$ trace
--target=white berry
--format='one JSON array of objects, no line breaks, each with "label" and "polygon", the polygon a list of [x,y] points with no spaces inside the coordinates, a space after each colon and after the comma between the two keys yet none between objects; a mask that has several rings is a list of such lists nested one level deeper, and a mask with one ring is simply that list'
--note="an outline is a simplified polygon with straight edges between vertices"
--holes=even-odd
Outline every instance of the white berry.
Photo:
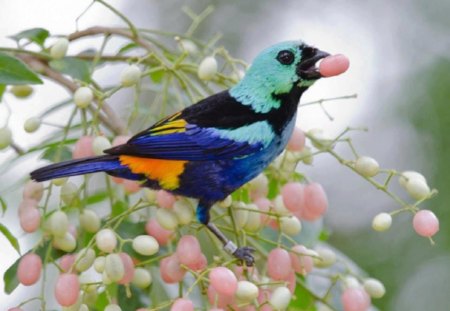
[{"label": "white berry", "polygon": [[133,86],[139,82],[141,76],[141,72],[140,68],[136,65],[130,65],[123,70],[120,76],[120,81],[122,86],[127,87]]},{"label": "white berry", "polygon": [[356,160],[355,164],[355,168],[357,172],[366,177],[372,177],[378,174],[379,170],[379,166],[378,162],[374,159],[370,157],[365,156],[361,156]]},{"label": "white berry", "polygon": [[302,227],[300,221],[297,217],[293,216],[285,216],[280,218],[280,227],[282,232],[290,236],[292,236],[296,235],[300,232]]},{"label": "white berry", "polygon": [[12,133],[10,129],[6,127],[2,127],[4,128],[0,128],[0,150],[7,148],[11,143],[12,141]]},{"label": "white berry", "polygon": [[332,266],[336,261],[336,256],[335,252],[330,249],[326,248],[318,248],[320,249],[316,249],[316,251],[318,255],[318,257],[313,258],[314,264],[317,267],[322,268],[326,268]]},{"label": "white berry", "polygon": [[74,101],[76,105],[80,108],[87,108],[92,102],[94,98],[94,95],[92,90],[88,87],[80,87],[75,91],[74,96]]},{"label": "white berry", "polygon": [[136,268],[134,274],[132,281],[133,284],[138,287],[142,289],[147,288],[152,282],[152,277],[150,273],[150,272],[143,268]]},{"label": "white berry", "polygon": [[248,281],[243,280],[245,281],[239,281],[236,293],[236,297],[242,302],[247,302],[247,303],[252,301],[258,297],[259,293],[258,287],[254,284]]},{"label": "white berry", "polygon": [[104,310],[105,311],[122,311],[122,309],[116,304],[110,304],[106,306]]},{"label": "white berry", "polygon": [[66,182],[61,188],[60,193],[60,197],[63,202],[67,205],[70,205],[77,197],[78,192],[78,188],[74,183],[70,182]]},{"label": "white berry", "polygon": [[373,220],[372,223],[372,228],[377,231],[381,231],[380,232],[388,230],[391,226],[392,222],[392,217],[390,214],[386,213],[381,213],[377,215],[376,215]]},{"label": "white berry", "polygon": [[103,229],[96,233],[96,243],[98,248],[102,251],[106,253],[110,253],[114,250],[117,245],[117,239],[115,233],[110,229]]},{"label": "white berry", "polygon": [[271,297],[269,301],[272,306],[277,310],[285,310],[288,306],[291,300],[292,296],[291,292],[290,291],[287,287],[277,287],[273,292]]},{"label": "white berry", "polygon": [[159,250],[159,245],[156,239],[151,236],[147,235],[141,235],[134,238],[132,244],[133,249],[138,253],[145,256],[150,256],[156,254]]},{"label": "white berry", "polygon": [[86,209],[84,209],[82,213],[81,213],[79,217],[80,225],[84,230],[90,233],[94,233],[98,231],[100,228],[101,224],[99,216],[92,210]]},{"label": "white berry", "polygon": [[423,181],[425,183],[427,183],[426,178],[421,174],[415,171],[403,171],[399,177],[399,184],[405,189],[406,189],[407,183],[411,180],[415,179]]},{"label": "white berry", "polygon": [[430,195],[430,189],[426,182],[420,179],[416,178],[412,179],[409,179],[407,183],[406,184],[406,190],[411,197],[416,200],[422,200],[426,198]]},{"label": "white berry", "polygon": [[93,264],[95,259],[96,259],[95,255],[96,255],[94,250],[90,248],[85,248],[81,250],[80,250],[76,256],[75,263],[75,267],[77,271],[82,272],[88,270]]},{"label": "white berry", "polygon": [[218,66],[217,62],[215,58],[211,56],[204,58],[203,60],[200,64],[198,68],[198,77],[202,80],[208,81],[212,79],[217,72],[218,68]]},{"label": "white berry", "polygon": [[94,263],[94,267],[95,271],[99,273],[103,273],[105,265],[105,259],[107,259],[103,256],[98,256],[100,257],[95,258]]},{"label": "white berry", "polygon": [[94,138],[92,145],[92,149],[95,155],[102,155],[104,154],[104,150],[111,148],[112,145],[111,144],[109,140],[104,136],[98,136]]},{"label": "white berry", "polygon": [[55,43],[50,49],[50,53],[51,57],[55,59],[59,59],[63,58],[66,54],[68,49],[69,43],[69,41],[65,38],[59,38]]},{"label": "white berry", "polygon": [[385,295],[386,291],[385,287],[384,286],[379,280],[371,278],[368,278],[370,279],[366,279],[363,283],[363,286],[366,292],[373,298],[381,298]]},{"label": "white berry", "polygon": [[65,235],[68,230],[69,222],[67,215],[63,212],[59,210],[55,212],[50,216],[49,221],[50,226],[49,228],[51,233],[56,236],[61,237]]},{"label": "white berry", "polygon": [[116,282],[122,279],[125,273],[125,268],[121,258],[118,254],[114,253],[106,256],[105,263],[105,269],[104,271],[109,279],[113,282]]},{"label": "white berry", "polygon": [[24,130],[29,133],[36,132],[34,131],[38,130],[41,124],[41,120],[37,117],[32,117],[28,119],[27,119],[24,124]]},{"label": "white berry", "polygon": [[156,219],[160,225],[164,228],[168,230],[174,230],[178,225],[178,221],[176,216],[173,211],[165,208],[159,208],[156,213]]}]

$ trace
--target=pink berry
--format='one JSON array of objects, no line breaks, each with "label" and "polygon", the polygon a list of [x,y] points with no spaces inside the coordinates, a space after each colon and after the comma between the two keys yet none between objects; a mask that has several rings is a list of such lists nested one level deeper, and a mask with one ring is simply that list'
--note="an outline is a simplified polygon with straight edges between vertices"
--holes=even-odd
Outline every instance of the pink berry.
[{"label": "pink berry", "polygon": [[28,208],[22,212],[19,216],[20,224],[21,227],[25,232],[30,233],[34,232],[39,228],[41,217],[39,210],[36,208]]},{"label": "pink berry", "polygon": [[[301,245],[296,245],[292,247],[292,251],[290,255],[291,260],[294,271],[300,274],[305,275],[313,270],[313,259],[312,257],[308,255],[308,250],[305,246]],[[304,254],[302,255],[297,255],[299,254]]]},{"label": "pink berry", "polygon": [[125,135],[120,135],[118,136],[117,136],[113,139],[112,144],[113,147],[124,144],[132,137]]},{"label": "pink berry", "polygon": [[18,209],[19,215],[19,217],[21,213],[29,208],[36,208],[38,207],[38,203],[35,199],[25,198],[24,198],[19,205]]},{"label": "pink berry", "polygon": [[364,311],[368,310],[369,306],[370,306],[371,302],[369,295],[360,287],[352,287],[345,289],[341,297],[342,302],[344,311]]},{"label": "pink berry", "polygon": [[122,185],[126,193],[129,194],[135,193],[139,191],[141,189],[140,184],[139,182],[131,180],[124,179],[122,183]]},{"label": "pink berry", "polygon": [[[235,296],[233,295],[223,295],[218,293],[212,285],[209,285],[207,292],[208,299],[211,305],[214,305],[220,308],[225,308],[235,303]],[[237,288],[237,284],[236,282],[236,286]]]},{"label": "pink berry", "polygon": [[304,187],[304,205],[302,209],[300,209],[299,214],[300,218],[308,221],[312,221],[316,220],[322,216],[326,211],[328,207],[328,202],[326,194],[323,188],[320,184],[316,183],[312,183]]},{"label": "pink berry", "polygon": [[295,271],[291,270],[286,279],[288,289],[289,289],[292,294],[295,292],[296,285],[297,283]]},{"label": "pink berry", "polygon": [[305,201],[304,187],[301,183],[297,182],[289,182],[283,186],[281,191],[283,202],[286,208],[292,212],[296,212],[303,208],[304,208]]},{"label": "pink berry", "polygon": [[348,58],[345,56],[341,54],[337,54],[337,55],[328,56],[322,60],[319,66],[319,70],[320,74],[324,77],[330,77],[339,75],[345,72],[346,72],[349,67],[350,63]]},{"label": "pink berry", "polygon": [[229,269],[224,267],[216,267],[211,270],[209,274],[210,283],[211,285],[219,295],[229,296],[233,296],[237,290],[238,282],[236,277],[233,272]]},{"label": "pink berry", "polygon": [[201,255],[201,251],[200,244],[196,237],[191,235],[186,235],[182,237],[178,243],[176,250],[176,254],[180,263],[188,266],[195,263],[200,260]]},{"label": "pink berry", "polygon": [[33,253],[28,253],[22,257],[19,263],[17,272],[17,276],[20,283],[27,286],[35,284],[39,280],[42,268],[42,262],[41,258],[37,255]]},{"label": "pink berry", "polygon": [[94,152],[92,146],[94,138],[90,136],[81,136],[78,141],[75,143],[74,148],[72,155],[73,159],[78,159],[91,156],[94,156]]},{"label": "pink berry", "polygon": [[38,202],[40,201],[43,195],[44,189],[42,184],[34,181],[28,181],[25,185],[24,187],[23,196],[24,199],[33,199],[37,201]]},{"label": "pink berry", "polygon": [[287,150],[291,151],[295,151],[299,152],[302,151],[305,145],[305,135],[303,131],[299,128],[295,127],[287,145]]},{"label": "pink berry", "polygon": [[192,264],[186,265],[188,268],[194,271],[199,271],[204,270],[207,266],[208,264],[206,256],[202,253],[201,253],[199,258],[194,262]]},{"label": "pink berry", "polygon": [[62,256],[60,260],[59,265],[62,271],[65,272],[69,272],[75,261],[76,257],[76,255],[72,254],[67,254],[63,256]]},{"label": "pink berry", "polygon": [[54,292],[57,301],[60,305],[65,307],[70,306],[76,303],[79,296],[80,286],[78,276],[74,274],[61,274],[57,279]]},{"label": "pink berry", "polygon": [[426,237],[430,237],[436,234],[439,230],[439,221],[435,214],[431,211],[427,210],[421,210],[414,215],[413,222],[413,226],[416,233],[422,236]]},{"label": "pink berry", "polygon": [[[270,200],[264,197],[260,198],[259,198],[252,203],[256,204],[259,209],[264,212],[269,212],[270,210],[271,204],[272,204]],[[266,224],[267,223],[269,219],[269,215],[262,213],[261,214],[261,222],[262,224]]]},{"label": "pink berry", "polygon": [[134,264],[132,259],[127,253],[121,252],[119,255],[122,261],[124,268],[125,273],[121,280],[118,281],[118,284],[129,284],[132,280],[134,275],[135,269]]},{"label": "pink berry", "polygon": [[186,273],[186,270],[185,270],[180,267],[180,263],[176,255],[174,254],[165,258],[160,261],[160,271],[161,277],[164,282],[169,284],[176,283],[180,282],[184,277]]},{"label": "pink berry", "polygon": [[194,306],[192,301],[188,299],[183,298],[179,298],[177,299],[176,299],[170,310],[173,311],[194,311]]},{"label": "pink berry", "polygon": [[268,256],[267,264],[268,266],[267,274],[274,280],[286,280],[290,273],[292,269],[291,264],[291,259],[288,252],[285,250],[280,248],[276,248],[271,250]]},{"label": "pink berry", "polygon": [[159,190],[157,193],[156,198],[157,202],[160,207],[167,208],[172,208],[176,200],[175,196],[168,192],[163,190]]},{"label": "pink berry", "polygon": [[159,245],[163,246],[167,244],[171,239],[174,235],[174,231],[168,230],[164,228],[158,223],[156,219],[153,218],[148,220],[146,224],[145,229],[148,235],[152,236],[157,240]]}]

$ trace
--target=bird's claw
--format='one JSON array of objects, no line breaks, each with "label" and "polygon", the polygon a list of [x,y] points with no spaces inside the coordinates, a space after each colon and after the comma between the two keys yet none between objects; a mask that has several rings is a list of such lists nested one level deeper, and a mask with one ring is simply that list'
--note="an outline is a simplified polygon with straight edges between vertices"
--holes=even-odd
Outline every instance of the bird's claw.
[{"label": "bird's claw", "polygon": [[253,266],[254,262],[255,262],[253,254],[252,254],[255,250],[254,248],[244,246],[246,247],[240,247],[235,250],[235,252],[233,252],[233,256],[242,261],[247,265],[245,266]]}]

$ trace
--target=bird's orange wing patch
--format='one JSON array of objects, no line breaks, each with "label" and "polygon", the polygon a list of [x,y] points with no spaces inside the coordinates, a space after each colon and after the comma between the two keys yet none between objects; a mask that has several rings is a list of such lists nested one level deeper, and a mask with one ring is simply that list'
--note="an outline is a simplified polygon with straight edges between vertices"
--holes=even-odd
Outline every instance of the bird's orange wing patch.
[{"label": "bird's orange wing patch", "polygon": [[173,190],[179,188],[179,176],[183,173],[185,165],[188,161],[155,159],[121,155],[119,158],[122,165],[128,166],[131,171],[136,174],[143,174],[150,179],[158,181],[162,188],[168,190]]}]

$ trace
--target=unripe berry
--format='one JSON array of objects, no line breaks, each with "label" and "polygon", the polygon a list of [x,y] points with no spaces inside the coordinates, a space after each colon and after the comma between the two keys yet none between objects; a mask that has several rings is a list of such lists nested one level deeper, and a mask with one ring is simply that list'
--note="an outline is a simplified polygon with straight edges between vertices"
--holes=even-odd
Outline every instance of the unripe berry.
[{"label": "unripe berry", "polygon": [[92,144],[92,148],[94,153],[94,155],[102,155],[104,154],[104,150],[111,148],[112,145],[111,144],[108,139],[104,136],[99,136],[95,137]]},{"label": "unripe berry", "polygon": [[66,182],[61,188],[60,193],[60,197],[63,202],[67,205],[69,205],[77,198],[78,194],[78,188],[74,183],[70,182]]},{"label": "unripe berry", "polygon": [[50,54],[52,58],[57,59],[62,59],[66,54],[68,49],[69,41],[65,38],[59,38],[53,45],[50,49]]},{"label": "unripe berry", "polygon": [[37,255],[33,253],[28,253],[21,258],[17,270],[17,277],[20,283],[27,286],[35,284],[39,279],[41,274],[42,266],[42,262],[41,258]]},{"label": "unripe berry", "polygon": [[365,156],[361,156],[356,160],[355,165],[355,170],[360,174],[366,177],[372,177],[378,174],[379,170],[379,166],[378,162],[374,159],[370,157]]},{"label": "unripe berry", "polygon": [[422,200],[427,198],[430,194],[430,189],[426,182],[416,178],[417,179],[410,179],[406,184],[406,190],[411,197],[416,200]]},{"label": "unripe berry", "polygon": [[68,178],[69,177],[64,177],[62,178],[58,178],[54,179],[51,181],[53,185],[58,186],[58,187],[63,185],[67,182]]},{"label": "unripe berry", "polygon": [[159,245],[155,238],[151,236],[147,235],[140,235],[133,239],[132,246],[135,251],[140,254],[146,256],[150,256],[156,254],[159,250]]},{"label": "unripe berry", "polygon": [[134,274],[133,278],[132,283],[139,288],[143,289],[148,287],[152,282],[152,277],[150,273],[150,272],[143,268],[136,268]]},{"label": "unripe berry", "polygon": [[426,185],[427,182],[425,177],[421,174],[417,172],[413,171],[403,171],[399,177],[399,183],[405,190],[406,188],[406,186],[409,181],[415,179],[423,181]]},{"label": "unripe berry", "polygon": [[336,253],[331,250],[327,248],[318,248],[320,249],[316,249],[317,255],[318,253],[319,258],[314,258],[313,261],[315,266],[321,268],[325,268],[329,267],[335,263],[336,261]]},{"label": "unripe berry", "polygon": [[382,298],[385,294],[386,291],[384,286],[379,280],[371,278],[364,280],[363,285],[364,288],[367,293],[373,298]]},{"label": "unripe berry", "polygon": [[198,77],[202,80],[208,81],[210,80],[214,77],[217,72],[218,68],[218,65],[216,59],[212,56],[210,56],[203,59],[198,68],[198,73],[197,71]]},{"label": "unripe berry", "polygon": [[93,264],[96,257],[95,251],[93,249],[89,248],[88,249],[84,248],[85,249],[80,250],[76,256],[75,263],[76,261],[75,267],[77,271],[82,272],[88,270],[92,265]]},{"label": "unripe berry", "polygon": [[391,226],[392,222],[392,217],[390,214],[386,213],[380,213],[373,218],[372,224],[372,228],[375,230],[380,232],[388,230]]},{"label": "unripe berry", "polygon": [[194,218],[194,213],[189,201],[181,199],[181,200],[176,201],[173,206],[173,210],[175,214],[179,224],[184,225],[186,225],[192,222]]},{"label": "unripe berry", "polygon": [[179,42],[181,46],[184,51],[188,52],[188,54],[194,54],[198,53],[198,49],[196,44],[192,41],[187,39],[181,39]]},{"label": "unripe berry", "polygon": [[65,235],[67,233],[69,225],[69,221],[67,215],[62,211],[59,210],[55,212],[49,217],[49,228],[51,233],[55,236],[61,237]]},{"label": "unripe berry", "polygon": [[99,273],[103,273],[104,272],[105,262],[105,256],[100,256],[96,258],[95,257],[94,263],[94,267],[95,271]]},{"label": "unripe berry", "polygon": [[140,79],[141,75],[141,71],[139,67],[138,66],[133,64],[125,68],[122,72],[120,76],[120,81],[122,86],[125,87],[129,87],[134,85],[138,83]]},{"label": "unripe berry", "polygon": [[296,235],[300,232],[302,227],[300,221],[297,217],[293,216],[285,216],[280,218],[280,227],[282,232],[288,235],[292,236]]},{"label": "unripe berry", "polygon": [[236,293],[236,297],[241,301],[247,303],[252,301],[258,297],[259,293],[258,287],[254,284],[248,281],[243,280],[245,281],[239,281],[238,284]]},{"label": "unripe berry", "polygon": [[28,119],[27,119],[24,124],[24,130],[29,133],[36,132],[34,131],[38,130],[41,124],[41,120],[37,117],[32,117]]},{"label": "unripe berry", "polygon": [[333,141],[323,130],[318,128],[316,128],[309,130],[308,133],[312,138],[311,143],[312,141],[313,146],[320,150],[326,149],[332,147],[332,143]]},{"label": "unripe berry", "polygon": [[122,310],[119,305],[115,304],[110,304],[106,306],[104,310],[105,311],[122,311]]},{"label": "unripe berry", "polygon": [[117,245],[117,239],[115,233],[110,229],[103,229],[96,233],[96,242],[97,246],[101,251],[106,253],[110,253],[114,250]]},{"label": "unripe berry", "polygon": [[53,246],[56,248],[66,252],[72,252],[76,247],[76,241],[72,234],[66,231],[65,235],[60,237],[56,236],[53,240]]},{"label": "unripe berry", "polygon": [[312,165],[314,160],[314,158],[310,147],[306,146],[305,146],[302,151],[298,155],[302,162],[307,165]]},{"label": "unripe berry", "polygon": [[101,224],[99,216],[95,213],[95,211],[88,209],[84,209],[79,216],[79,219],[80,225],[86,232],[93,233],[97,232],[100,228]]},{"label": "unripe berry", "polygon": [[19,98],[21,99],[29,97],[33,92],[33,88],[31,86],[27,85],[13,85],[10,90],[13,95],[17,98]]},{"label": "unripe berry", "polygon": [[290,211],[286,208],[283,201],[283,197],[280,195],[279,195],[274,199],[273,204],[273,206],[274,212],[278,213],[281,216],[285,216],[290,215]]},{"label": "unripe berry", "polygon": [[165,208],[159,208],[156,213],[156,218],[159,224],[164,228],[168,230],[174,230],[178,225],[178,221],[173,211]]},{"label": "unripe berry", "polygon": [[40,201],[43,195],[44,189],[42,183],[40,183],[33,181],[29,181],[24,185],[23,198],[25,199],[27,198],[36,200],[38,202]]},{"label": "unripe berry", "polygon": [[156,199],[156,194],[158,193],[154,190],[146,188],[143,188],[142,193],[142,197],[146,202],[151,203],[155,203]]},{"label": "unripe berry", "polygon": [[121,258],[118,254],[114,253],[106,256],[105,261],[105,268],[104,272],[106,272],[107,277],[113,282],[117,282],[119,281],[124,277],[125,273],[125,268]]},{"label": "unripe berry", "polygon": [[422,236],[427,237],[431,237],[436,234],[439,230],[439,220],[432,211],[426,210],[421,210],[414,215],[413,222],[413,226],[416,233]]},{"label": "unripe berry", "polygon": [[345,289],[346,288],[356,288],[360,287],[361,284],[359,282],[355,277],[351,276],[346,276],[343,281]]},{"label": "unripe berry", "polygon": [[217,203],[218,206],[222,208],[228,208],[230,205],[231,207],[232,201],[233,203],[231,195],[230,195],[228,196],[223,200]]},{"label": "unripe berry", "polygon": [[255,232],[259,230],[261,226],[261,214],[259,213],[259,209],[257,205],[255,204],[247,204],[246,207],[248,209],[253,210],[256,212],[248,211],[248,213],[247,220],[244,226],[244,229],[251,232]]},{"label": "unripe berry", "polygon": [[79,295],[80,287],[78,276],[74,274],[62,274],[58,276],[55,287],[55,291],[54,291],[57,302],[62,306],[70,306],[76,303],[78,299]]},{"label": "unripe berry", "polygon": [[291,300],[292,296],[292,295],[290,291],[287,287],[278,287],[273,292],[269,301],[272,306],[277,310],[285,310],[288,306]]},{"label": "unripe berry", "polygon": [[250,196],[252,200],[255,200],[262,197],[266,197],[268,193],[268,184],[269,182],[267,177],[265,174],[261,173],[256,177],[252,180],[249,183]]},{"label": "unripe berry", "polygon": [[6,127],[2,127],[4,128],[0,128],[0,150],[7,148],[11,143],[12,141],[12,133],[10,129]]},{"label": "unripe berry", "polygon": [[87,108],[92,102],[94,98],[94,95],[92,90],[88,87],[80,87],[75,91],[74,96],[74,103],[80,108]]}]

